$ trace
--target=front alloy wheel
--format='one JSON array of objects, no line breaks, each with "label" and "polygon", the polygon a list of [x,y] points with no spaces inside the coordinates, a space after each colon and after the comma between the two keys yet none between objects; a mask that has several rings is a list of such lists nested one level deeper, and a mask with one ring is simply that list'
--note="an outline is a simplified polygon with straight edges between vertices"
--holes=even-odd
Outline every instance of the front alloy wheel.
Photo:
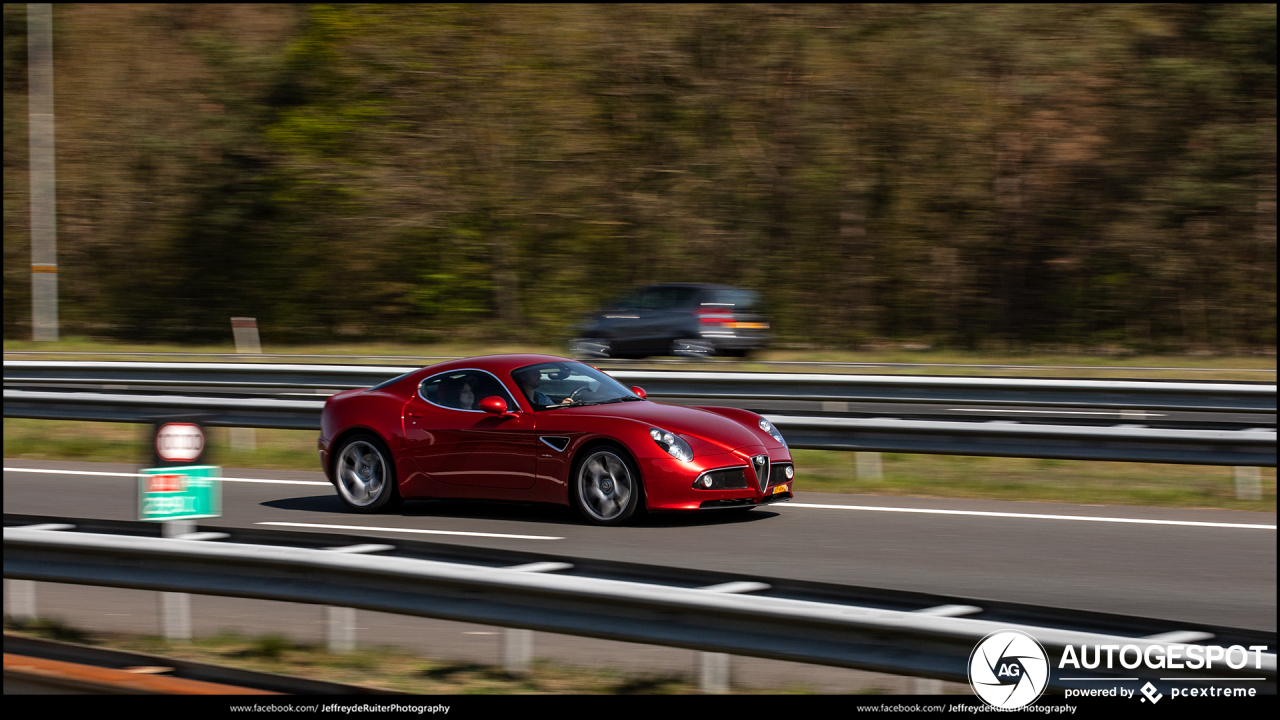
[{"label": "front alloy wheel", "polygon": [[579,466],[575,483],[575,499],[579,509],[592,523],[603,525],[620,525],[634,514],[641,501],[641,490],[638,475],[633,472],[628,462],[613,450],[604,448],[593,451]]},{"label": "front alloy wheel", "polygon": [[366,435],[358,435],[346,440],[337,456],[335,468],[336,486],[341,499],[352,511],[363,513],[375,513],[399,501],[395,477],[390,459],[382,445],[373,438]]}]

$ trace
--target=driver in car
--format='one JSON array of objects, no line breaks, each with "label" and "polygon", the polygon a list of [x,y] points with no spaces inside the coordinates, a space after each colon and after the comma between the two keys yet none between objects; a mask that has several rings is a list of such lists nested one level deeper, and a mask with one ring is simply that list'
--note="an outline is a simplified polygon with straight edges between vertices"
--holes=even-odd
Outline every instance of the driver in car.
[{"label": "driver in car", "polygon": [[529,368],[516,374],[516,379],[522,391],[530,402],[537,406],[549,406],[555,404],[546,394],[536,389],[541,385],[541,373],[535,368]]},{"label": "driver in car", "polygon": [[[557,405],[550,397],[536,389],[541,385],[542,379],[541,374],[537,368],[530,368],[513,374],[522,391],[532,404],[545,407]],[[564,398],[558,405],[569,405],[582,402],[593,397],[595,393],[590,385],[583,385]],[[553,379],[561,379],[553,374]]]}]

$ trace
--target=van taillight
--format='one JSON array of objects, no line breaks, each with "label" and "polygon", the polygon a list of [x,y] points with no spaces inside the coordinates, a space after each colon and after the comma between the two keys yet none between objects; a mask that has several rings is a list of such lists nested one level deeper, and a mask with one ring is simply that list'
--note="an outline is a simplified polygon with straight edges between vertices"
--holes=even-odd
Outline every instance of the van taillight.
[{"label": "van taillight", "polygon": [[733,321],[734,317],[732,311],[724,308],[700,308],[698,312],[700,323],[721,324]]}]

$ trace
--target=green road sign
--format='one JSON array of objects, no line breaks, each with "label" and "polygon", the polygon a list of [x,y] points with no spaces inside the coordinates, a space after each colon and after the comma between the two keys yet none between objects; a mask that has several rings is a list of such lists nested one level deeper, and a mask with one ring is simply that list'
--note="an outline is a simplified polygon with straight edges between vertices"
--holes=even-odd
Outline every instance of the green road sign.
[{"label": "green road sign", "polygon": [[144,469],[140,471],[139,486],[139,518],[144,521],[164,521],[216,517],[221,516],[220,466],[201,465]]}]

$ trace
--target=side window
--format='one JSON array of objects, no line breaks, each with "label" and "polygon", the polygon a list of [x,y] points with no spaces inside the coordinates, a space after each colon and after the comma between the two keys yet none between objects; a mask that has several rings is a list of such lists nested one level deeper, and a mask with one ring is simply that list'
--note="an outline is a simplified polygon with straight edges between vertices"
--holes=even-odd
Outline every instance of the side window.
[{"label": "side window", "polygon": [[655,288],[644,290],[639,296],[636,308],[642,310],[654,310],[662,303],[662,290]]},{"label": "side window", "polygon": [[618,311],[639,309],[642,305],[643,297],[643,293],[637,292],[618,299],[609,306],[610,310]]},{"label": "side window", "polygon": [[648,296],[648,301],[646,305],[646,309],[656,311],[668,310],[674,307],[675,293],[675,288],[659,288],[652,291]]},{"label": "side window", "polygon": [[678,287],[659,287],[645,291],[643,308],[647,310],[660,311],[672,310],[690,305],[697,293],[697,289]]},{"label": "side window", "polygon": [[510,407],[516,407],[510,395],[493,376],[483,372],[471,370],[463,370],[440,374],[424,380],[419,389],[420,396],[430,403],[448,408],[462,410],[479,411],[479,401],[486,397],[495,396],[502,397]]},{"label": "side window", "polygon": [[686,309],[693,305],[700,292],[695,288],[676,288],[674,294],[673,308],[680,309]]}]

